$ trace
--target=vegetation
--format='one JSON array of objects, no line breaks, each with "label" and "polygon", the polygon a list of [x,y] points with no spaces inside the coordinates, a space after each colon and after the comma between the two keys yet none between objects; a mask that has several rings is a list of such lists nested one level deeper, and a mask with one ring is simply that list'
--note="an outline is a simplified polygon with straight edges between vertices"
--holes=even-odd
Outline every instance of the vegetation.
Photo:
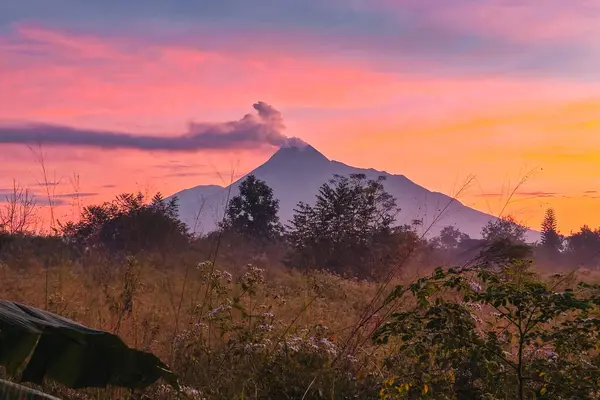
[{"label": "vegetation", "polygon": [[166,202],[160,193],[156,194],[149,203],[142,194],[124,194],[117,196],[115,200],[100,205],[84,207],[80,221],[75,223],[71,222],[61,226],[61,233],[64,238],[79,248],[100,249],[112,254],[117,253],[137,254],[145,250],[150,249],[164,253],[185,248],[190,238],[186,226],[178,220],[178,208],[176,198]]},{"label": "vegetation", "polygon": [[240,185],[238,194],[231,198],[223,221],[221,225],[224,230],[238,235],[247,240],[253,240],[272,241],[280,235],[282,230],[278,215],[279,207],[279,201],[274,198],[272,189],[263,181],[259,180],[253,175],[249,175]]},{"label": "vegetation", "polygon": [[[503,273],[497,274],[485,268],[450,269],[446,271],[439,269],[430,277],[420,279],[408,287],[417,305],[412,309],[397,313],[374,334],[376,342],[386,344],[394,340],[397,350],[387,356],[386,364],[395,374],[387,384],[399,390],[388,394],[389,388],[384,388],[385,398],[418,398],[430,392],[433,398],[510,399],[541,398],[564,399],[594,399],[600,395],[600,359],[596,353],[600,323],[597,317],[600,310],[600,285],[580,284],[572,287],[561,277],[549,282],[540,282],[529,274],[524,265],[506,265]],[[389,301],[397,300],[403,292],[398,286]],[[408,359],[414,362],[397,362]]]},{"label": "vegetation", "polygon": [[315,206],[300,203],[290,224],[288,237],[292,251],[289,263],[297,267],[308,268],[321,268],[364,278],[373,278],[385,271],[399,259],[401,247],[401,239],[406,239],[406,230],[394,228],[395,217],[399,210],[393,197],[384,190],[383,177],[376,180],[369,180],[362,174],[348,176],[336,176],[329,182],[322,185],[316,197]]},{"label": "vegetation", "polygon": [[562,249],[562,244],[563,240],[561,236],[558,231],[558,222],[554,210],[550,208],[546,210],[545,216],[541,228],[541,243],[542,248],[550,254],[554,256],[558,254]]},{"label": "vegetation", "polygon": [[[398,208],[394,198],[385,191],[384,182],[358,175],[335,178],[323,185],[313,204],[299,204],[293,220],[285,229],[278,223],[278,202],[267,184],[249,175],[231,199],[219,231],[195,237],[177,219],[177,199],[166,201],[159,195],[148,201],[141,195],[121,195],[111,202],[84,208],[78,221],[61,224],[52,235],[37,235],[26,222],[18,232],[5,223],[0,238],[0,297],[6,310],[20,309],[20,322],[37,315],[35,324],[24,323],[25,335],[12,330],[17,317],[0,317],[0,379],[13,379],[17,363],[22,367],[16,376],[36,376],[26,385],[64,399],[374,399],[600,399],[600,291],[594,269],[599,266],[600,231],[585,227],[560,241],[555,212],[546,212],[541,243],[525,243],[526,228],[510,217],[500,218],[483,227],[481,239],[470,238],[453,227],[444,227],[437,238],[421,238],[412,226],[396,226]],[[87,380],[62,367],[37,369],[41,356],[45,365],[95,365],[100,376]],[[6,199],[15,215],[34,215],[35,202],[28,195]],[[126,370],[133,365],[116,356],[114,351],[142,355],[144,366],[128,370],[143,373],[134,377]],[[18,341],[44,351],[25,360]],[[171,370],[179,377],[180,386],[174,385]]]}]

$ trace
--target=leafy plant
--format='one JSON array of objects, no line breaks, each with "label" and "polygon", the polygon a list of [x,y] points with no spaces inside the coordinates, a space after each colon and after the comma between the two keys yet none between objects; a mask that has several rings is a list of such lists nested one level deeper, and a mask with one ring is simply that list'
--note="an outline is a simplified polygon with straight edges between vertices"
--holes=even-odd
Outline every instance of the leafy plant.
[{"label": "leafy plant", "polygon": [[9,375],[15,377],[20,375],[20,381],[42,384],[45,379],[50,379],[71,388],[118,386],[130,388],[142,388],[150,385],[161,377],[171,384],[177,387],[177,377],[153,354],[129,348],[119,337],[104,331],[91,329],[75,322],[52,313],[29,306],[5,300],[0,300],[0,364],[5,367]]},{"label": "leafy plant", "polygon": [[[374,335],[375,343],[398,343],[397,351],[389,357],[386,364],[393,376],[393,391],[387,390],[384,397],[392,398],[503,399],[547,398],[558,399],[594,399],[600,394],[600,359],[596,351],[600,344],[599,287],[582,283],[574,288],[565,287],[563,279],[549,284],[538,281],[521,265],[513,265],[501,274],[486,268],[437,270],[432,276],[420,279],[409,288],[416,305],[412,310],[394,314]],[[397,301],[402,290],[393,291],[391,301]]]}]

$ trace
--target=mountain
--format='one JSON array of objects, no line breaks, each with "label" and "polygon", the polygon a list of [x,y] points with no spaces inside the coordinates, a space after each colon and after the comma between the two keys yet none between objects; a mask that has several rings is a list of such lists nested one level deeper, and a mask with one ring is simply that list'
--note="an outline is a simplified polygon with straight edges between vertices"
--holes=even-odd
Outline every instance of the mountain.
[{"label": "mountain", "polygon": [[[384,171],[356,168],[337,161],[330,160],[310,145],[296,140],[281,147],[268,161],[249,173],[264,181],[273,189],[274,195],[280,202],[280,220],[285,223],[292,218],[294,209],[300,200],[309,204],[314,204],[315,195],[321,185],[331,179],[334,174],[343,175],[362,173],[372,180],[382,175],[386,177],[384,184],[387,191],[396,198],[401,211],[398,217],[398,224],[409,224],[418,219],[423,221],[423,229],[428,227],[436,220],[436,224],[430,229],[427,236],[436,236],[444,226],[452,225],[473,238],[479,238],[482,227],[496,217],[471,208],[442,193],[431,191],[413,182],[405,176],[390,174]],[[197,232],[208,232],[214,229],[222,217],[228,197],[236,195],[240,184],[245,176],[227,187],[213,185],[200,185],[174,194],[179,200],[181,220]],[[530,231],[527,238],[532,241],[539,239],[539,233]]]}]

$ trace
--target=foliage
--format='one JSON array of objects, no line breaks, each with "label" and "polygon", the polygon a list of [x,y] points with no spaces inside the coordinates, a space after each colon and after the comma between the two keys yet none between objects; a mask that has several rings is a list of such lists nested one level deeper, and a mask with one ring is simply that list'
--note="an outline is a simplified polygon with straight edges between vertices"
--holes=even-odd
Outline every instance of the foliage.
[{"label": "foliage", "polygon": [[513,242],[524,242],[527,229],[526,227],[519,223],[511,216],[504,216],[495,220],[489,221],[487,225],[482,228],[482,236],[486,241],[491,242],[499,240],[509,240]]},{"label": "foliage", "polygon": [[[141,195],[125,195],[85,213],[82,221],[63,226],[64,236],[0,235],[0,297],[40,306],[95,328],[118,334],[129,346],[164,358],[181,379],[181,391],[160,383],[135,391],[111,387],[101,390],[69,389],[48,379],[39,389],[67,399],[157,399],[362,398],[509,399],[519,398],[598,399],[598,286],[576,285],[574,276],[541,278],[532,272],[531,247],[524,242],[525,229],[509,217],[487,225],[485,240],[471,239],[451,226],[443,229],[441,235],[426,246],[413,225],[393,226],[398,209],[393,198],[385,192],[382,179],[372,181],[361,175],[335,178],[322,186],[314,205],[299,204],[286,243],[275,240],[267,246],[256,238],[271,240],[281,234],[276,215],[277,201],[257,179],[236,197],[222,230],[190,241],[184,226],[176,222],[177,205],[158,196],[148,204]],[[565,240],[567,246],[557,259],[589,263],[600,250],[600,231],[585,227]],[[477,266],[435,271],[434,275],[410,283],[406,280],[431,272],[430,252],[470,266],[477,256]],[[157,264],[154,257],[126,257],[127,263],[116,263],[111,254],[164,251],[166,257]],[[375,279],[385,276],[387,267],[401,265],[405,273],[379,284],[346,276]],[[312,271],[278,268],[290,246],[289,264]],[[387,289],[397,281],[409,283],[396,288],[384,299]],[[52,378],[57,371],[49,368],[45,377]],[[586,279],[593,280],[595,271],[586,271]],[[268,216],[258,225],[254,215]],[[77,251],[86,247],[110,251]],[[0,344],[0,353],[13,348]],[[73,355],[68,351],[56,363]]]},{"label": "foliage", "polygon": [[281,227],[278,216],[279,206],[279,201],[274,198],[272,189],[263,181],[258,179],[253,175],[249,175],[240,183],[239,190],[239,194],[233,197],[230,201],[227,208],[224,220],[221,225],[226,231],[229,231],[248,239],[268,241],[272,240],[279,236],[281,232]]},{"label": "foliage", "polygon": [[574,233],[567,237],[567,250],[575,259],[574,261],[578,264],[583,264],[597,266],[600,264],[600,229],[593,230],[585,224],[578,232]]},{"label": "foliage", "polygon": [[[406,311],[396,313],[373,335],[376,343],[395,343],[397,351],[388,358],[386,365],[391,375],[390,381],[382,390],[382,398],[499,399],[549,398],[556,399],[592,399],[600,396],[600,359],[596,351],[599,345],[600,323],[598,316],[600,302],[599,287],[583,284],[570,288],[561,280],[551,283],[543,283],[533,278],[524,264],[515,264],[499,275],[486,268],[436,270],[432,276],[420,279],[408,288],[416,305]],[[406,302],[407,298],[398,298],[405,291],[396,289],[390,300]]]},{"label": "foliage", "polygon": [[466,241],[470,239],[468,235],[462,232],[453,226],[445,226],[441,231],[439,237],[439,242],[442,248],[446,250],[453,250],[458,248],[461,243]]},{"label": "foliage", "polygon": [[561,251],[562,247],[562,240],[561,236],[558,231],[558,224],[556,216],[554,209],[550,208],[546,210],[544,219],[542,223],[541,238],[541,244],[543,249],[548,253],[556,255]]},{"label": "foliage", "polygon": [[299,329],[291,326],[279,317],[272,305],[267,304],[267,297],[261,294],[266,282],[263,270],[249,264],[243,274],[235,280],[229,272],[216,269],[211,262],[203,262],[196,267],[202,282],[208,286],[213,294],[209,301],[197,305],[188,328],[178,333],[174,341],[175,362],[183,371],[183,380],[195,380],[200,390],[197,397],[208,398],[235,398],[276,399],[299,399],[308,394],[307,398],[374,398],[376,385],[358,381],[356,376],[357,360],[342,356],[341,368],[333,366],[333,360],[341,353],[335,338],[324,324],[318,323]]},{"label": "foliage", "polygon": [[177,384],[175,376],[157,357],[152,354],[128,348],[118,336],[102,331],[91,329],[55,314],[22,304],[0,299],[0,365],[5,366],[8,373],[13,376],[20,375],[21,381],[42,384],[45,379],[50,379],[72,388],[118,386],[133,388],[148,386],[161,377],[173,384]]},{"label": "foliage", "polygon": [[[395,199],[385,191],[383,184],[384,177],[374,180],[368,180],[364,174],[355,174],[348,177],[335,175],[333,179],[321,186],[314,206],[299,202],[289,229],[289,241],[293,249],[292,264],[304,267],[323,268],[342,273],[365,277],[373,277],[376,262],[381,269],[385,265],[379,253],[385,253],[394,256],[394,251],[397,247],[399,235],[395,237],[393,226],[398,209]],[[397,233],[406,234],[407,229],[400,229]]]},{"label": "foliage", "polygon": [[104,204],[85,207],[82,213],[80,222],[74,223],[68,223],[61,226],[62,233],[68,241],[84,247],[106,250],[112,253],[125,253],[134,254],[144,251],[158,251],[163,253],[185,247],[189,242],[190,237],[186,227],[178,218],[178,207],[176,198],[166,201],[160,193],[156,194],[148,204],[144,195],[140,193],[136,195],[130,194],[118,195],[112,202],[105,202]]}]

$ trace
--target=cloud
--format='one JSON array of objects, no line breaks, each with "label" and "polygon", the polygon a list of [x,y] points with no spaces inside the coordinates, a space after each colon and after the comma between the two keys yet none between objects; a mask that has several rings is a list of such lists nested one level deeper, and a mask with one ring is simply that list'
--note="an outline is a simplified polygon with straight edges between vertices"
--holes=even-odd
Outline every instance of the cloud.
[{"label": "cloud", "polygon": [[36,186],[40,186],[44,187],[51,186],[58,186],[62,183],[59,181],[50,181],[46,182],[39,182],[35,183]]},{"label": "cloud", "polygon": [[[515,196],[521,197],[534,198],[545,198],[556,197],[560,195],[554,192],[534,191],[522,191],[517,193],[516,191]],[[484,193],[476,194],[475,197],[488,198],[508,198],[509,195],[506,193],[496,193],[490,192],[492,193]]]},{"label": "cloud", "polygon": [[532,191],[528,192],[521,192],[515,193],[520,196],[537,197],[554,197],[558,196],[558,194],[554,192],[535,191]]},{"label": "cloud", "polygon": [[178,160],[170,160],[165,163],[155,165],[154,168],[170,170],[171,171],[177,171],[195,169],[202,168],[208,166],[205,164],[184,164]]},{"label": "cloud", "polygon": [[[253,1],[229,0],[221,2],[178,0],[166,5],[164,1],[148,0],[89,2],[63,0],[59,8],[54,0],[29,0],[5,6],[0,2],[0,34],[24,22],[105,37],[135,37],[148,44],[160,43],[214,50],[233,49],[241,51],[258,50],[290,51],[299,49],[323,55],[360,56],[372,62],[380,62],[395,72],[401,66],[411,65],[422,73],[424,66],[415,62],[424,62],[434,73],[515,72],[551,72],[564,77],[566,72],[573,73],[573,79],[591,75],[598,76],[595,66],[600,59],[600,50],[596,38],[600,32],[597,20],[600,15],[600,7],[587,0],[545,0],[543,8],[534,0],[511,1],[501,0],[445,0],[444,7],[439,7],[439,0],[386,0],[358,1],[322,0],[259,0]],[[89,62],[96,60],[91,48],[85,48],[82,54]],[[132,48],[132,53],[142,52],[147,47],[141,44]]]},{"label": "cloud", "polygon": [[[199,176],[205,177],[218,178],[223,176],[227,176],[231,172],[207,171],[198,171],[194,172],[177,172],[169,173],[162,175],[154,177],[155,178],[172,178],[193,177],[201,177]],[[236,174],[235,177],[241,176],[240,174]]]},{"label": "cloud", "polygon": [[80,193],[70,193],[54,195],[53,197],[58,198],[69,198],[88,197],[92,197],[97,195],[100,193],[90,192],[82,192]]},{"label": "cloud", "polygon": [[[29,196],[31,196],[37,205],[42,206],[46,206],[50,205],[49,199],[46,194],[42,193],[37,193],[34,191],[29,190]],[[0,188],[0,204],[5,204],[10,202],[10,198],[14,195],[14,188]],[[66,196],[57,195],[52,197],[52,206],[61,206],[69,204],[66,200],[61,198]]]},{"label": "cloud", "polygon": [[190,123],[186,134],[175,136],[169,136],[137,135],[125,132],[82,129],[68,126],[37,123],[31,123],[4,125],[0,125],[0,143],[11,144],[35,144],[40,143],[46,145],[88,147],[111,149],[127,149],[150,150],[177,152],[192,152],[200,150],[234,149],[243,148],[250,149],[260,147],[264,145],[279,146],[286,144],[288,140],[283,133],[285,127],[281,113],[277,110],[264,102],[260,101],[253,105],[257,114],[246,114],[241,120],[216,123]]},{"label": "cloud", "polygon": [[174,173],[170,173],[159,176],[156,177],[159,178],[171,178],[176,177],[174,178],[181,177],[186,177],[205,176],[212,175],[212,174],[204,172],[172,172]]}]

